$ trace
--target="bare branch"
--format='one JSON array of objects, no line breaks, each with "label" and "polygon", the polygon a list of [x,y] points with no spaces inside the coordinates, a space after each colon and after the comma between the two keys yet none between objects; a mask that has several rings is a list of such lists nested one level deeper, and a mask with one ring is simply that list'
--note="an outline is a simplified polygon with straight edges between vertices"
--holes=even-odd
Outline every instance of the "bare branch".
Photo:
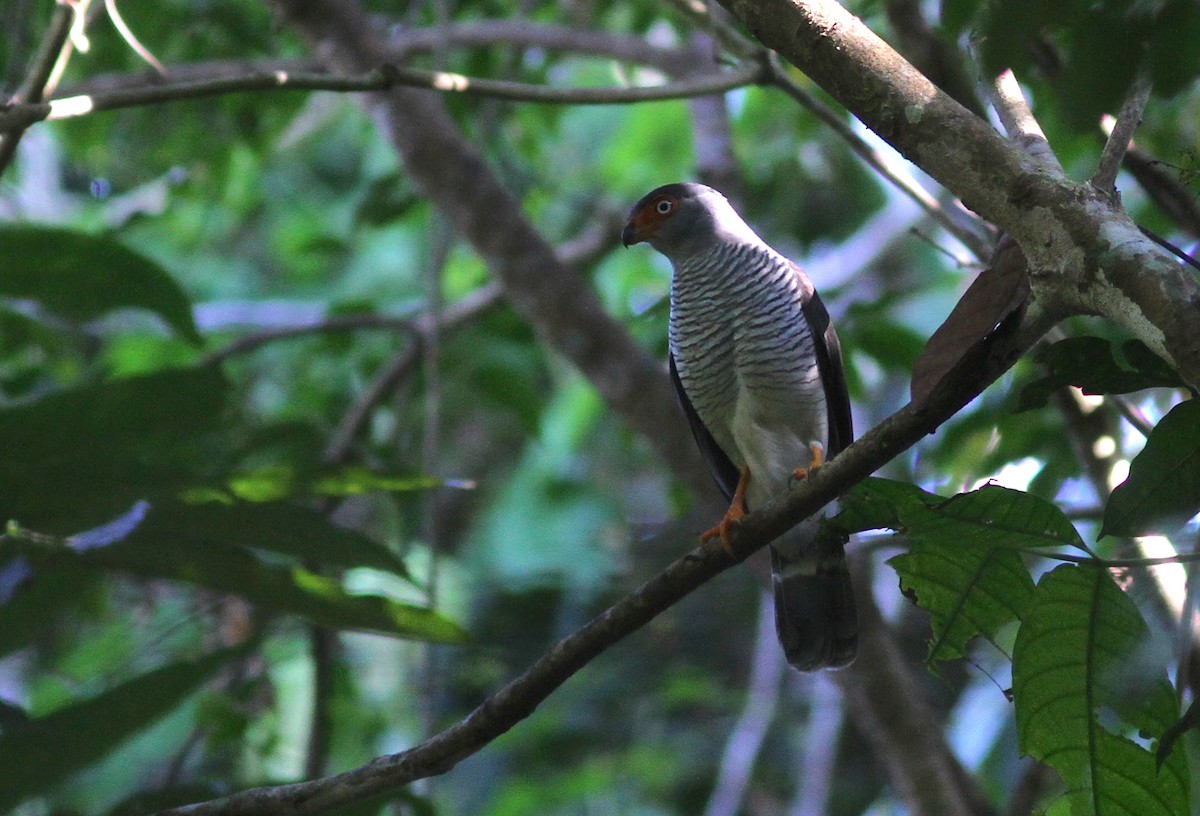
[{"label": "bare branch", "polygon": [[[67,44],[75,14],[71,7],[64,4],[58,4],[46,33],[41,42],[33,63],[24,81],[10,102],[18,105],[39,103],[56,64]],[[24,129],[35,120],[22,122],[19,118],[17,124],[11,128],[0,126],[0,176],[11,162]]]},{"label": "bare branch", "polygon": [[995,79],[992,89],[994,107],[1009,136],[1024,151],[1057,177],[1064,177],[1061,165],[1051,149],[1043,131],[1033,114],[1015,76],[1011,70],[1006,69]]},{"label": "bare branch", "polygon": [[322,458],[327,462],[340,462],[345,459],[355,439],[366,425],[372,413],[418,361],[424,337],[436,331],[443,332],[466,322],[481,312],[490,308],[501,300],[503,292],[499,284],[491,283],[476,290],[471,294],[440,310],[435,317],[433,313],[423,313],[409,324],[417,340],[394,357],[387,367],[377,373],[350,410],[345,414],[324,450]]},{"label": "bare branch", "polygon": [[201,359],[202,366],[219,364],[232,357],[247,354],[265,345],[276,341],[323,334],[331,334],[366,329],[380,329],[398,331],[412,328],[413,319],[409,317],[397,317],[377,314],[336,315],[303,325],[264,329],[244,335],[217,349],[210,352]]},{"label": "bare branch", "polygon": [[747,63],[728,71],[696,76],[657,86],[614,88],[559,88],[516,82],[475,78],[453,73],[386,65],[359,76],[336,76],[328,74],[290,74],[284,71],[113,90],[108,92],[53,99],[46,103],[17,104],[0,113],[0,133],[26,127],[36,121],[66,119],[102,111],[238,93],[283,90],[317,90],[347,92],[387,91],[400,87],[418,88],[516,101],[550,104],[619,104],[689,98],[725,92],[763,81],[766,72],[763,66]]},{"label": "bare branch", "polygon": [[[871,430],[806,479],[746,517],[730,531],[732,558],[718,541],[696,547],[580,629],[562,640],[519,676],[486,699],[466,718],[410,750],[376,759],[356,769],[322,779],[289,785],[253,789],[217,800],[163,811],[163,816],[260,816],[316,814],[409,784],[414,780],[444,773],[531,714],[545,698],[597,656],[716,575],[744,559],[878,469],[946,421],[1011,366],[1046,328],[1043,317],[1030,313],[1028,322],[981,348],[939,384],[920,407],[909,404]],[[926,790],[908,800],[916,813],[964,813],[942,804],[925,807]],[[863,677],[856,665],[838,674],[848,695]],[[915,719],[924,708],[903,721],[911,740]],[[884,729],[895,729],[900,718],[892,711]],[[935,758],[921,766],[933,774]],[[894,700],[893,694],[876,695],[875,700]]]},{"label": "bare branch", "polygon": [[1115,183],[1117,175],[1134,133],[1140,122],[1151,91],[1152,83],[1145,74],[1139,73],[1130,86],[1112,129],[1107,138],[1096,170],[1091,179],[1091,184],[1097,189],[1109,195],[1116,195]]}]

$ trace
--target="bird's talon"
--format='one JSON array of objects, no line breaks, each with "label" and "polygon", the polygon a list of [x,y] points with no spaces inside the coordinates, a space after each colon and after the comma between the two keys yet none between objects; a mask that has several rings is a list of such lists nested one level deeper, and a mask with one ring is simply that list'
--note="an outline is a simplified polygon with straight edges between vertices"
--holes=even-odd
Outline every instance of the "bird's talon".
[{"label": "bird's talon", "polygon": [[745,496],[750,477],[749,467],[743,467],[730,505],[724,516],[717,525],[701,534],[700,541],[705,543],[715,537],[720,537],[721,544],[724,550],[731,555],[733,554],[729,533],[731,525],[738,521],[746,515]]},{"label": "bird's talon", "polygon": [[814,471],[823,466],[825,462],[824,449],[820,443],[813,441],[809,445],[811,460],[808,466],[795,468],[793,472],[794,479],[798,481],[808,478]]}]

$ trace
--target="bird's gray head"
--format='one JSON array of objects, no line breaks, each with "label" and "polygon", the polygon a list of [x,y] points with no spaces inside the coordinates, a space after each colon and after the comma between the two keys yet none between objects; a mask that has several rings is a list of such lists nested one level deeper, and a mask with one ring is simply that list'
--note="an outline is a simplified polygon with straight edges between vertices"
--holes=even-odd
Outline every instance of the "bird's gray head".
[{"label": "bird's gray head", "polygon": [[645,242],[672,260],[679,260],[723,242],[748,243],[761,243],[761,239],[749,228],[721,193],[700,183],[686,182],[664,185],[645,195],[631,210],[628,221],[621,234],[624,246]]}]

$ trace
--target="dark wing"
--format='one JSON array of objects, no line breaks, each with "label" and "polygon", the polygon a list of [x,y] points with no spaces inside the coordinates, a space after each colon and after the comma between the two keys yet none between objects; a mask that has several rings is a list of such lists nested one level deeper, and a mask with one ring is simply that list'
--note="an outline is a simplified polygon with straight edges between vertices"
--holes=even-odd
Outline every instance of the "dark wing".
[{"label": "dark wing", "polygon": [[731,501],[741,474],[739,470],[717,443],[694,409],[684,389],[678,373],[673,354],[669,354],[669,367],[671,380],[679,403],[687,419],[693,435],[707,468],[727,500]]},{"label": "dark wing", "polygon": [[826,308],[808,278],[801,272],[800,276],[803,286],[802,310],[810,329],[819,372],[826,397],[829,431],[827,457],[833,457],[853,441],[852,417],[847,384],[843,367],[840,344]]}]

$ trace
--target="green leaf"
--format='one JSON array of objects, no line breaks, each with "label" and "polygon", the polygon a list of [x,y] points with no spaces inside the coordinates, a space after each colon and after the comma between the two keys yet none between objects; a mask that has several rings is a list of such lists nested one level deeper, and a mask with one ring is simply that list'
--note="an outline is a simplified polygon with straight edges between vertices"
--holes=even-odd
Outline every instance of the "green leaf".
[{"label": "green leaf", "polygon": [[1115,488],[1106,506],[1100,535],[1134,536],[1155,533],[1170,534],[1200,511],[1200,399],[1190,399],[1176,405],[1158,424],[1150,434],[1143,449],[1132,461],[1127,479]]},{"label": "green leaf", "polygon": [[927,658],[929,663],[963,657],[968,642],[978,634],[996,644],[999,628],[1018,618],[1022,605],[1033,591],[1034,583],[1016,550],[970,544],[955,546],[944,543],[915,542],[909,552],[892,558],[888,562],[899,575],[903,592],[920,607],[930,613],[933,634]]},{"label": "green leaf", "polygon": [[1154,753],[1133,741],[1135,736],[1159,738],[1178,716],[1178,708],[1161,661],[1147,649],[1150,634],[1135,606],[1101,567],[1089,566],[1062,566],[1043,576],[1024,611],[1013,652],[1013,688],[1020,750],[1056,769],[1065,780],[1071,813],[1161,815],[1189,813],[1188,768],[1183,752],[1174,752],[1157,772]]},{"label": "green leaf", "polygon": [[1021,550],[1051,546],[1083,546],[1075,529],[1056,506],[1030,494],[992,485],[936,503],[911,503],[900,510],[900,522],[913,543],[910,551],[888,561],[899,574],[904,592],[931,615],[933,636],[928,657],[929,662],[961,658],[970,639],[980,634],[995,644],[1000,629],[1020,616],[1022,606],[1033,591],[1033,581],[1019,554]]},{"label": "green leaf", "polygon": [[39,531],[68,534],[109,520],[139,499],[196,482],[218,452],[212,434],[220,427],[228,386],[218,369],[207,367],[173,369],[60,391],[33,402],[0,409],[0,439],[4,440],[5,455],[0,458],[0,506],[6,520],[14,518]]},{"label": "green leaf", "polygon": [[308,507],[281,502],[257,503],[209,503],[196,505],[167,500],[155,503],[146,518],[131,537],[132,541],[154,546],[166,546],[200,550],[213,545],[236,546],[281,554],[302,562],[337,569],[365,567],[383,570],[407,577],[408,573],[402,560],[385,547],[359,532],[333,524],[322,514]]},{"label": "green leaf", "polygon": [[1019,550],[1043,547],[1071,546],[1086,551],[1078,532],[1057,506],[1045,500],[1027,493],[995,485],[987,485],[975,491],[959,494],[918,513],[915,508],[901,516],[911,536],[948,545],[969,544],[985,546],[1000,546]]},{"label": "green leaf", "polygon": [[99,760],[132,735],[148,727],[175,708],[218,670],[242,653],[242,649],[224,649],[196,660],[182,661],[143,674],[95,697],[66,706],[44,716],[30,720],[25,726],[0,733],[0,809],[6,813],[28,797],[48,791],[71,774]]},{"label": "green leaf", "polygon": [[198,345],[202,339],[194,323],[190,301],[175,281],[155,262],[131,250],[112,238],[52,227],[22,225],[0,227],[0,295],[37,300],[48,310],[75,321],[95,319],[114,309],[133,307],[152,310],[183,337]]},{"label": "green leaf", "polygon": [[944,497],[927,492],[907,482],[872,477],[864,480],[854,487],[840,500],[841,510],[831,522],[844,532],[849,534],[876,529],[902,530],[905,524],[901,519],[903,513],[946,501]]},{"label": "green leaf", "polygon": [[1127,341],[1121,348],[1127,366],[1118,362],[1112,344],[1104,338],[1085,336],[1068,338],[1055,343],[1038,353],[1035,359],[1045,368],[1047,374],[1023,387],[1018,400],[1017,413],[1044,406],[1051,394],[1060,388],[1070,385],[1078,386],[1086,394],[1121,394],[1156,387],[1180,388],[1186,386],[1177,373],[1139,341]]},{"label": "green leaf", "polygon": [[95,586],[102,579],[98,572],[72,561],[52,571],[38,570],[14,589],[12,596],[6,603],[0,604],[0,657],[42,640],[48,630],[53,630],[63,620],[82,620],[85,616],[79,608],[87,603]]},{"label": "green leaf", "polygon": [[946,499],[902,482],[871,478],[851,490],[842,500],[842,512],[830,522],[848,533],[883,527],[905,532],[912,543],[909,551],[888,561],[898,573],[904,593],[931,615],[933,636],[928,657],[930,663],[962,657],[969,640],[979,634],[996,644],[999,630],[1017,618],[1034,585],[1019,553],[1026,549],[1069,546],[1085,549],[1074,527],[1055,505],[1023,492],[992,485]]},{"label": "green leaf", "polygon": [[175,542],[168,538],[149,540],[139,532],[139,537],[109,547],[84,553],[80,558],[94,566],[127,571],[147,577],[175,579],[238,595],[260,606],[299,616],[331,628],[373,632],[418,640],[452,643],[464,643],[469,637],[457,624],[429,609],[374,595],[353,595],[346,592],[338,581],[300,567],[271,567],[240,548],[210,542],[201,547]]},{"label": "green leaf", "polygon": [[[232,476],[226,480],[226,487],[232,496],[251,502],[269,502],[287,498],[301,498],[319,496],[343,497],[371,492],[411,492],[440,487],[472,487],[471,483],[454,481],[419,475],[392,475],[375,473],[363,467],[349,467],[333,470],[309,472],[283,465],[271,465],[253,471]],[[227,496],[218,491],[199,489],[188,494],[193,498],[227,500]]]}]

